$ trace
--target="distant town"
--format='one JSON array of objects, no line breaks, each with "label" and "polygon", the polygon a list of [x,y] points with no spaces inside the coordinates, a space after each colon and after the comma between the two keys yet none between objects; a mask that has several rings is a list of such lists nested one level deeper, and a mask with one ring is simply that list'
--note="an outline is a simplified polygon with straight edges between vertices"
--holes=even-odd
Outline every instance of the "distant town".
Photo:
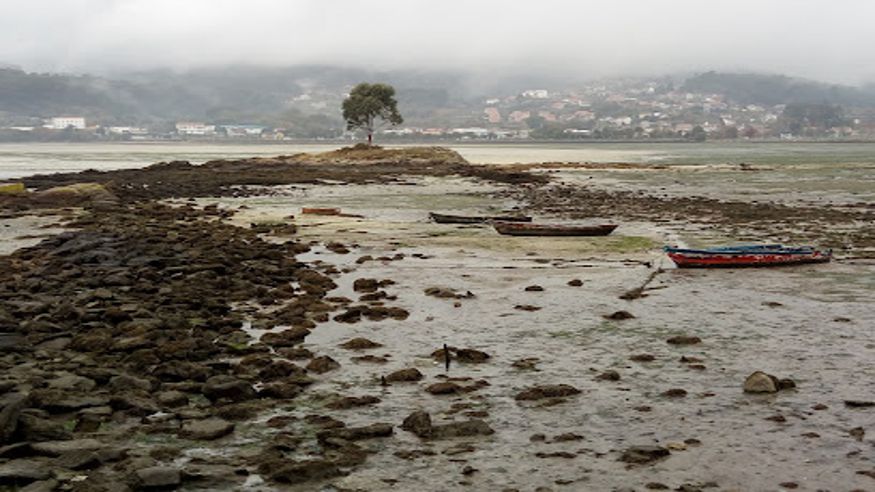
[{"label": "distant town", "polygon": [[[871,104],[858,104],[848,97],[832,102],[814,92],[801,102],[784,102],[781,98],[787,87],[769,88],[778,96],[738,90],[739,83],[727,84],[725,76],[706,74],[685,83],[665,79],[625,79],[581,84],[572,89],[525,88],[514,92],[464,99],[434,97],[441,91],[418,91],[402,86],[399,91],[400,110],[406,121],[402,125],[381,127],[376,134],[378,141],[602,140],[700,141],[745,139],[750,140],[875,140],[875,98]],[[340,105],[353,84],[310,84],[281,99],[277,115],[247,111],[241,102],[232,110],[201,112],[217,116],[174,120],[123,116],[101,112],[36,115],[20,112],[0,119],[0,141],[75,141],[232,140],[236,141],[353,140],[361,136],[347,131],[340,117]],[[823,86],[823,94],[837,94],[836,90]],[[773,99],[773,103],[751,102]]]}]

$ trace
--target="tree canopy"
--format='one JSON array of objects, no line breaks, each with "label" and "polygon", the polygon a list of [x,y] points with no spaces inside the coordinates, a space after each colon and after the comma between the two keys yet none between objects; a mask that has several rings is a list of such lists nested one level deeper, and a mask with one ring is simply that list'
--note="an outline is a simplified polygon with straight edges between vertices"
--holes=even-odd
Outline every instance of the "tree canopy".
[{"label": "tree canopy", "polygon": [[397,101],[395,97],[395,89],[388,84],[376,83],[372,84],[366,83],[360,83],[352,89],[349,96],[342,102],[343,117],[347,124],[347,129],[352,130],[360,128],[367,132],[369,145],[372,141],[372,137],[376,127],[378,119],[393,125],[401,124],[403,119],[397,108]]}]

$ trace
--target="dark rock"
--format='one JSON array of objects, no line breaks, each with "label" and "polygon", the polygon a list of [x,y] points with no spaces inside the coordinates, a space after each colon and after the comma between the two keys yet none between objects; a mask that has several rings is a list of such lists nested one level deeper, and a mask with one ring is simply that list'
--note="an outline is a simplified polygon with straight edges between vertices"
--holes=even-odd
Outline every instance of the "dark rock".
[{"label": "dark rock", "polygon": [[661,394],[662,396],[670,398],[681,398],[687,396],[687,391],[681,388],[674,388],[666,391]]},{"label": "dark rock", "polygon": [[302,348],[296,347],[283,347],[276,350],[277,354],[285,358],[293,360],[306,359],[311,359],[314,355],[310,350]]},{"label": "dark rock", "polygon": [[532,285],[525,287],[524,291],[529,292],[540,292],[545,291],[543,287],[539,285]]},{"label": "dark rock", "polygon": [[612,381],[619,381],[621,378],[620,374],[614,370],[609,370],[599,374],[596,378],[597,380]]},{"label": "dark rock", "polygon": [[108,385],[108,389],[115,391],[123,391],[138,390],[147,392],[152,390],[152,382],[147,379],[135,377],[127,374],[122,374],[111,378]]},{"label": "dark rock", "polygon": [[28,400],[27,395],[20,393],[8,393],[0,397],[0,444],[5,444],[12,441],[11,439],[17,428],[20,414],[27,404]]},{"label": "dark rock", "polygon": [[320,356],[311,360],[306,367],[307,370],[318,374],[322,374],[329,371],[334,370],[340,367],[340,364],[329,356]]},{"label": "dark rock", "polygon": [[386,381],[391,382],[413,382],[421,380],[424,376],[418,369],[414,368],[408,368],[395,371],[386,376]]},{"label": "dark rock", "polygon": [[368,395],[360,397],[352,397],[348,396],[339,398],[327,404],[326,407],[331,409],[338,410],[371,405],[381,402],[380,398]]},{"label": "dark rock", "polygon": [[633,319],[636,317],[629,312],[622,310],[621,311],[617,311],[611,314],[602,316],[606,319],[613,320],[622,320]]},{"label": "dark rock", "polygon": [[132,415],[141,416],[145,416],[160,411],[160,407],[151,400],[143,396],[132,394],[122,394],[111,397],[109,404],[115,410],[122,410]]},{"label": "dark rock", "polygon": [[295,327],[276,333],[269,332],[262,335],[260,339],[263,343],[276,347],[292,347],[303,342],[306,336],[310,334],[310,330],[303,327]]},{"label": "dark rock", "polygon": [[553,443],[560,442],[577,441],[585,439],[583,436],[573,433],[566,433],[555,436],[552,440]]},{"label": "dark rock", "polygon": [[48,441],[36,443],[32,443],[31,447],[34,453],[41,455],[56,457],[70,453],[85,453],[91,451],[97,451],[107,446],[105,444],[95,439],[73,439],[75,440],[53,441]]},{"label": "dark rock", "polygon": [[421,438],[425,438],[431,436],[432,426],[431,419],[429,413],[421,410],[412,413],[403,421],[401,428],[413,433]]},{"label": "dark rock", "polygon": [[49,465],[44,461],[28,459],[22,459],[9,461],[0,465],[0,486],[22,487],[36,481],[49,480],[52,476]]},{"label": "dark rock", "polygon": [[786,378],[782,378],[778,380],[778,386],[779,390],[791,389],[795,389],[796,387],[796,383],[792,379]]},{"label": "dark rock", "polygon": [[366,278],[358,278],[353,283],[353,287],[354,291],[359,292],[373,292],[377,290],[380,286],[380,282],[376,279]]},{"label": "dark rock", "polygon": [[463,387],[455,383],[451,382],[439,382],[429,385],[426,389],[426,391],[432,394],[437,395],[454,394],[459,393],[463,391]]},{"label": "dark rock", "polygon": [[214,440],[230,434],[235,428],[234,424],[218,418],[211,418],[203,420],[189,421],[184,423],[179,433],[179,437],[187,439],[200,440]]},{"label": "dark rock", "polygon": [[64,440],[70,439],[72,435],[65,427],[63,422],[50,419],[42,412],[27,410],[20,415],[18,422],[18,428],[15,434],[16,438],[21,440],[37,442],[41,441]]},{"label": "dark rock", "polygon": [[256,392],[249,382],[229,376],[220,375],[209,378],[204,384],[202,388],[202,394],[212,401],[225,400],[236,402],[249,400],[256,396]]},{"label": "dark rock", "polygon": [[630,360],[637,362],[651,362],[655,360],[655,356],[651,354],[637,354],[630,357]]},{"label": "dark rock", "polygon": [[532,305],[516,305],[515,304],[514,309],[523,311],[532,312],[542,309],[541,307]]},{"label": "dark rock", "polygon": [[779,390],[778,381],[775,377],[760,371],[756,371],[747,377],[744,383],[743,388],[744,392],[751,393],[775,393]]},{"label": "dark rock", "polygon": [[388,362],[388,359],[385,357],[370,355],[360,356],[352,357],[352,360],[356,362],[368,363],[383,364]]},{"label": "dark rock", "polygon": [[292,399],[299,395],[303,390],[297,379],[294,379],[290,381],[277,381],[265,384],[262,387],[258,394],[259,396],[264,398],[287,399]]},{"label": "dark rock", "polygon": [[351,339],[344,343],[340,345],[340,347],[353,350],[361,350],[382,347],[383,345],[379,343],[374,342],[365,338],[358,337]]},{"label": "dark rock", "polygon": [[[291,484],[295,484],[343,476],[344,474],[340,469],[333,461],[322,459],[313,459],[315,460],[295,461],[285,461],[277,463],[266,468],[263,473],[276,482]],[[261,467],[258,472],[262,472]]]},{"label": "dark rock", "polygon": [[34,407],[43,409],[51,413],[66,413],[90,407],[96,407],[108,405],[109,401],[108,397],[98,396],[87,396],[71,395],[65,392],[58,390],[41,390],[33,390],[30,394],[31,403]]},{"label": "dark rock", "polygon": [[519,393],[515,397],[515,399],[520,401],[527,400],[537,400],[547,398],[555,398],[575,395],[581,393],[581,391],[572,386],[564,384],[558,384],[554,385],[540,385],[529,388]]},{"label": "dark rock", "polygon": [[433,425],[430,438],[439,439],[460,437],[483,436],[494,434],[494,430],[484,421],[480,419],[472,419],[470,420],[438,425]]},{"label": "dark rock", "polygon": [[583,281],[579,279],[572,279],[566,284],[573,287],[578,287],[583,285]]},{"label": "dark rock", "polygon": [[667,344],[678,345],[690,345],[697,344],[701,343],[701,338],[694,336],[688,336],[682,335],[680,336],[675,336],[667,339]]},{"label": "dark rock", "polygon": [[670,451],[664,447],[652,445],[645,445],[641,446],[633,446],[624,451],[620,458],[620,461],[632,464],[648,464],[666,457],[670,455]]},{"label": "dark rock", "polygon": [[135,472],[135,476],[137,487],[141,489],[168,489],[175,488],[182,483],[181,473],[178,469],[166,466],[153,466],[140,469]]},{"label": "dark rock", "polygon": [[485,352],[468,348],[463,349],[456,349],[455,354],[457,360],[461,362],[470,363],[480,363],[485,362],[490,359],[490,355]]},{"label": "dark rock", "polygon": [[72,374],[64,374],[48,382],[48,387],[52,389],[70,392],[88,392],[93,390],[96,386],[95,381],[91,379]]},{"label": "dark rock", "polygon": [[159,404],[166,407],[174,408],[188,405],[189,401],[189,396],[180,391],[172,390],[170,391],[164,391],[157,394],[156,399]]},{"label": "dark rock", "polygon": [[283,360],[272,360],[258,372],[258,377],[263,381],[270,381],[278,379],[294,377],[299,378],[306,377],[306,370],[289,361]]},{"label": "dark rock", "polygon": [[60,483],[54,479],[45,480],[37,481],[33,482],[26,486],[18,490],[18,492],[52,492],[59,488]]},{"label": "dark rock", "polygon": [[331,438],[336,438],[348,441],[353,441],[376,438],[388,437],[393,434],[393,427],[391,424],[379,423],[366,426],[358,427],[347,427],[331,429],[317,433],[317,438],[320,443],[324,443]]}]

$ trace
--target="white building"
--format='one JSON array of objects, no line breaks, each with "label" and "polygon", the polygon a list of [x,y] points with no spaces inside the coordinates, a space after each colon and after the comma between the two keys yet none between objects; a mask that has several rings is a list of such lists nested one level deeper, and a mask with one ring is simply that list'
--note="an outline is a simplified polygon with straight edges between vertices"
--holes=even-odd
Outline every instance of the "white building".
[{"label": "white building", "polygon": [[75,129],[86,129],[86,123],[84,117],[61,116],[51,118],[46,126],[47,127],[53,129],[62,130],[71,127]]},{"label": "white building", "polygon": [[107,132],[111,134],[122,135],[144,135],[148,134],[148,129],[140,127],[122,126],[111,126],[107,128]]},{"label": "white building", "polygon": [[182,135],[205,136],[215,135],[216,131],[215,125],[208,125],[201,122],[178,122],[176,125],[176,130],[178,134]]},{"label": "white building", "polygon": [[549,91],[542,89],[535,89],[531,90],[527,90],[521,93],[523,97],[535,99],[547,99],[549,96]]}]

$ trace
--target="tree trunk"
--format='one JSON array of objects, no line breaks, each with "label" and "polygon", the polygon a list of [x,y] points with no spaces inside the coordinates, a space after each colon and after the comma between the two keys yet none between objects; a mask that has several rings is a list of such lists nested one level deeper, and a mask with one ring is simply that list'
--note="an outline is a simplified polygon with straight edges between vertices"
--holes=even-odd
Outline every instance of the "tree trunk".
[{"label": "tree trunk", "polygon": [[368,146],[371,146],[372,144],[372,133],[369,132],[368,135]]}]

